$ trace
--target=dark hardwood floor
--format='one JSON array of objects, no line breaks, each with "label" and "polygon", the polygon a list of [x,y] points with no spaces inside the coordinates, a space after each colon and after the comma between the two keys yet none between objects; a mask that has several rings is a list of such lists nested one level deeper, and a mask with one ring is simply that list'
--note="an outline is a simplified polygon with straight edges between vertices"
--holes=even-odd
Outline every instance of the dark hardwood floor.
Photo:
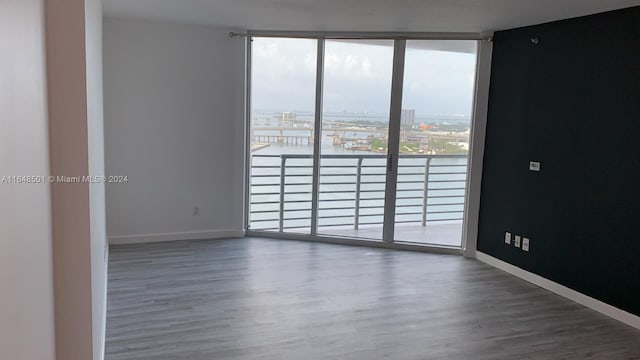
[{"label": "dark hardwood floor", "polygon": [[327,244],[250,238],[225,240],[175,242],[111,247],[109,268],[106,360],[211,359],[398,359],[640,359],[640,332],[586,308],[477,261],[456,256],[418,253]]}]

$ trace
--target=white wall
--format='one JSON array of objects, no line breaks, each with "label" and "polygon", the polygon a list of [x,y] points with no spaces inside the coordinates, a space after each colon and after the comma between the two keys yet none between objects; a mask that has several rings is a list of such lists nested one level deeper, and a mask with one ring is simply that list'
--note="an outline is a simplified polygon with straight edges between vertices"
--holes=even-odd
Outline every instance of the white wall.
[{"label": "white wall", "polygon": [[[101,0],[85,0],[85,31],[86,65],[87,109],[88,151],[88,171],[91,176],[105,176],[104,150],[102,55],[102,7]],[[92,305],[93,355],[93,360],[104,359],[106,315],[107,266],[108,250],[106,231],[105,183],[89,183],[90,217]]]},{"label": "white wall", "polygon": [[[4,184],[0,182],[0,271],[0,359],[55,359],[54,332],[50,194],[48,184]],[[45,71],[43,4],[42,0],[1,0],[0,5],[0,92],[0,176],[45,175],[49,172],[49,156],[45,88]]]},{"label": "white wall", "polygon": [[[63,0],[47,3],[46,12],[48,105],[49,117],[50,171],[53,176],[95,176],[103,173],[103,153],[100,33],[101,8],[98,0]],[[87,182],[75,183],[55,182],[51,187],[55,310],[56,354],[57,359],[73,360],[102,359],[104,326],[106,260],[105,251],[105,234],[104,186]]]},{"label": "white wall", "polygon": [[[106,18],[104,22],[104,70],[106,170],[108,175],[128,175],[128,184],[107,184],[107,232],[112,243],[230,236],[242,234],[243,170],[243,102],[244,40],[228,37],[229,29],[225,29],[133,20]],[[194,207],[199,207],[199,215],[194,215]]]}]

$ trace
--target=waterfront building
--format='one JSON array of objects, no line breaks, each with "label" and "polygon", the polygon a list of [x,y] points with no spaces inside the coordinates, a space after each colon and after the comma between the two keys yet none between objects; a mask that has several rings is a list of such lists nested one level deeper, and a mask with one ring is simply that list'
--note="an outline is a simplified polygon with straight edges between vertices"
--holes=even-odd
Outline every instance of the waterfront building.
[{"label": "waterfront building", "polygon": [[409,129],[413,128],[415,121],[415,110],[413,109],[402,109],[401,114],[401,128],[404,129]]}]

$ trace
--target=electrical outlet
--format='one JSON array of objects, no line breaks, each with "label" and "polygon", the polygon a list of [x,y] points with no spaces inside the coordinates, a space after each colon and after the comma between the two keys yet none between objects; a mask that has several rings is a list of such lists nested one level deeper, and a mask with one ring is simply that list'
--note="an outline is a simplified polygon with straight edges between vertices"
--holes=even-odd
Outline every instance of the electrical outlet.
[{"label": "electrical outlet", "polygon": [[194,216],[198,216],[199,214],[199,207],[195,206],[193,209],[193,214]]},{"label": "electrical outlet", "polygon": [[529,168],[529,170],[539,172],[541,169],[541,163],[537,161],[530,161]]},{"label": "electrical outlet", "polygon": [[505,243],[510,245],[511,243],[511,234],[510,232],[506,232],[505,235]]},{"label": "electrical outlet", "polygon": [[519,248],[521,245],[521,236],[517,235],[515,237],[514,246]]},{"label": "electrical outlet", "polygon": [[528,238],[523,238],[522,243],[522,250],[528,252],[529,250],[529,245],[530,239]]}]

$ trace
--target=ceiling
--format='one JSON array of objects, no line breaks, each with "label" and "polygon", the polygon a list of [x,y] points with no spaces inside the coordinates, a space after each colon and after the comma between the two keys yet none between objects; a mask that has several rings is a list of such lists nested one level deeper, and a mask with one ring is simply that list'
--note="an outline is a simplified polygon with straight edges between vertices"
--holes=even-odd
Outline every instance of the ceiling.
[{"label": "ceiling", "polygon": [[151,19],[182,23],[218,26],[240,29],[261,30],[324,31],[409,31],[432,32],[480,32],[512,28],[640,5],[640,0],[102,0],[106,16]]}]

